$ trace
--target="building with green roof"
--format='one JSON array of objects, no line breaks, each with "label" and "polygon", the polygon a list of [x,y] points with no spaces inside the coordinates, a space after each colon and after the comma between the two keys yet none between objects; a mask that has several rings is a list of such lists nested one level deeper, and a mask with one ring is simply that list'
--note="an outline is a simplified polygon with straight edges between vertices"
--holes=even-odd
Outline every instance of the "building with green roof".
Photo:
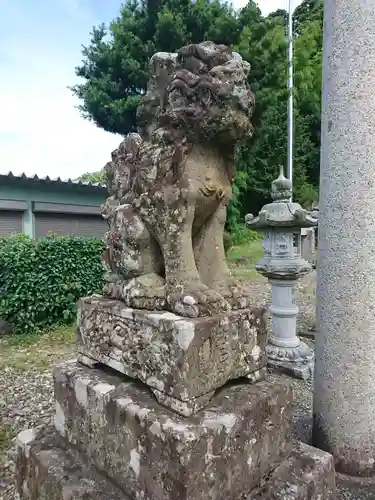
[{"label": "building with green roof", "polygon": [[23,233],[35,238],[41,237],[51,233],[63,236],[74,235],[87,237],[89,236],[102,238],[108,227],[100,212],[101,205],[108,196],[107,188],[103,185],[73,180],[52,179],[48,177],[41,178],[37,176],[29,177],[24,174],[18,176],[10,172],[6,174],[0,174],[0,237],[18,233]]}]

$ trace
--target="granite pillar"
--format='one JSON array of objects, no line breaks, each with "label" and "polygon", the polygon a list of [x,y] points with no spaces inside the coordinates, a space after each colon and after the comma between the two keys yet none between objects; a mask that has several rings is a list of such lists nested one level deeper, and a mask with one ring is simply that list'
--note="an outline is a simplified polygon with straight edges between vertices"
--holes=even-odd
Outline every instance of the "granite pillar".
[{"label": "granite pillar", "polygon": [[316,355],[314,400],[314,444],[334,455],[337,471],[354,476],[375,476],[375,210],[375,101],[374,97],[375,73],[375,2],[363,0],[326,0],[324,18],[323,95],[321,173],[320,180]]}]

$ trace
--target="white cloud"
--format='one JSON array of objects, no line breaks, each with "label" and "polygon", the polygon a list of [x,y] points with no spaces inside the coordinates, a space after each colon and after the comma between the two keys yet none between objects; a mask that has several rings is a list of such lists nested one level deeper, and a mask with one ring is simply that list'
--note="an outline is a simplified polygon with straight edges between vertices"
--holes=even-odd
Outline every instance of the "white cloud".
[{"label": "white cloud", "polygon": [[[57,15],[65,14],[66,18],[63,32],[59,33],[56,25],[56,36],[47,35],[39,37],[33,33],[25,33],[23,24],[26,14],[15,1],[11,9],[5,11],[10,21],[17,16],[20,21],[21,26],[20,33],[14,32],[9,35],[2,46],[0,54],[0,107],[1,111],[0,130],[0,172],[4,173],[8,172],[45,175],[53,177],[74,178],[85,172],[101,169],[110,158],[110,152],[119,145],[121,137],[101,130],[92,123],[83,119],[75,106],[79,103],[66,86],[75,84],[74,66],[81,60],[80,43],[85,42],[92,26],[98,22],[87,9],[81,9],[82,5],[79,0],[53,0]],[[54,31],[54,26],[48,26],[48,16],[43,22],[46,31]],[[82,28],[83,14],[87,16]],[[41,27],[34,26],[35,32]]]},{"label": "white cloud", "polygon": [[[54,89],[48,88],[28,93],[15,92],[0,96],[0,106],[2,110],[2,116],[7,118],[0,126],[0,147],[1,171],[5,172],[11,170],[15,173],[26,172],[29,176],[36,173],[41,176],[48,175],[54,177],[73,178],[85,172],[99,170],[110,158],[110,153],[120,143],[121,137],[105,132],[89,122],[81,118],[79,112],[73,107],[76,103],[68,90],[56,85]],[[1,137],[4,132],[5,138],[1,142]],[[7,139],[8,134],[11,140]]]},{"label": "white cloud", "polygon": [[[99,170],[110,158],[111,151],[118,146],[121,137],[105,132],[82,118],[75,107],[78,103],[66,86],[75,83],[74,67],[81,59],[80,44],[85,43],[91,27],[104,19],[95,19],[91,8],[93,0],[44,0],[39,0],[35,4],[30,0],[14,0],[10,3],[0,0],[2,16],[0,20],[0,173],[8,172],[56,176],[75,178],[84,172]],[[259,6],[264,14],[286,6],[285,0],[259,0]],[[112,0],[105,4],[111,6],[110,20],[117,14],[120,1]],[[234,0],[235,7],[242,7],[247,0]],[[50,11],[55,23],[48,17]],[[29,13],[24,5],[29,5]]]}]

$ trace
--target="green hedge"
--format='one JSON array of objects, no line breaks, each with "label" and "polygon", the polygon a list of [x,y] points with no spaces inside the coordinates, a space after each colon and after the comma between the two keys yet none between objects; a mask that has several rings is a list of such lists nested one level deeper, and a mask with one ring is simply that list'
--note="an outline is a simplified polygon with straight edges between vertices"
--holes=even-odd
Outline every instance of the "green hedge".
[{"label": "green hedge", "polygon": [[32,332],[61,322],[70,323],[76,318],[76,305],[79,298],[100,291],[102,286],[104,273],[100,259],[104,246],[100,240],[91,238],[49,236],[36,240],[20,235],[16,235],[8,238],[0,238],[0,316],[11,324],[16,332]]},{"label": "green hedge", "polygon": [[232,228],[231,227],[231,231],[232,245],[237,246],[252,243],[253,241],[257,241],[263,239],[263,233],[253,230],[249,228],[244,224],[237,223],[239,224],[234,224]]}]

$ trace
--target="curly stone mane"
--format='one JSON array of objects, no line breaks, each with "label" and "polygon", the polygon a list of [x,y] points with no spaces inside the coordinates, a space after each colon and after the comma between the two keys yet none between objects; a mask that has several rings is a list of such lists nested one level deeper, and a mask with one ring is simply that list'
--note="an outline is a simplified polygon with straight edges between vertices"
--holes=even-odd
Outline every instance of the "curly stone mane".
[{"label": "curly stone mane", "polygon": [[224,139],[224,145],[231,146],[251,131],[250,117],[252,113],[255,99],[246,82],[250,67],[239,55],[230,51],[226,46],[216,45],[211,42],[204,42],[198,45],[194,44],[181,48],[176,54],[158,53],[151,58],[150,65],[151,76],[146,93],[142,100],[138,110],[138,120],[140,135],[146,139],[155,138],[155,134],[166,139],[175,140],[182,135],[193,141],[205,141],[220,138],[220,142]]}]

